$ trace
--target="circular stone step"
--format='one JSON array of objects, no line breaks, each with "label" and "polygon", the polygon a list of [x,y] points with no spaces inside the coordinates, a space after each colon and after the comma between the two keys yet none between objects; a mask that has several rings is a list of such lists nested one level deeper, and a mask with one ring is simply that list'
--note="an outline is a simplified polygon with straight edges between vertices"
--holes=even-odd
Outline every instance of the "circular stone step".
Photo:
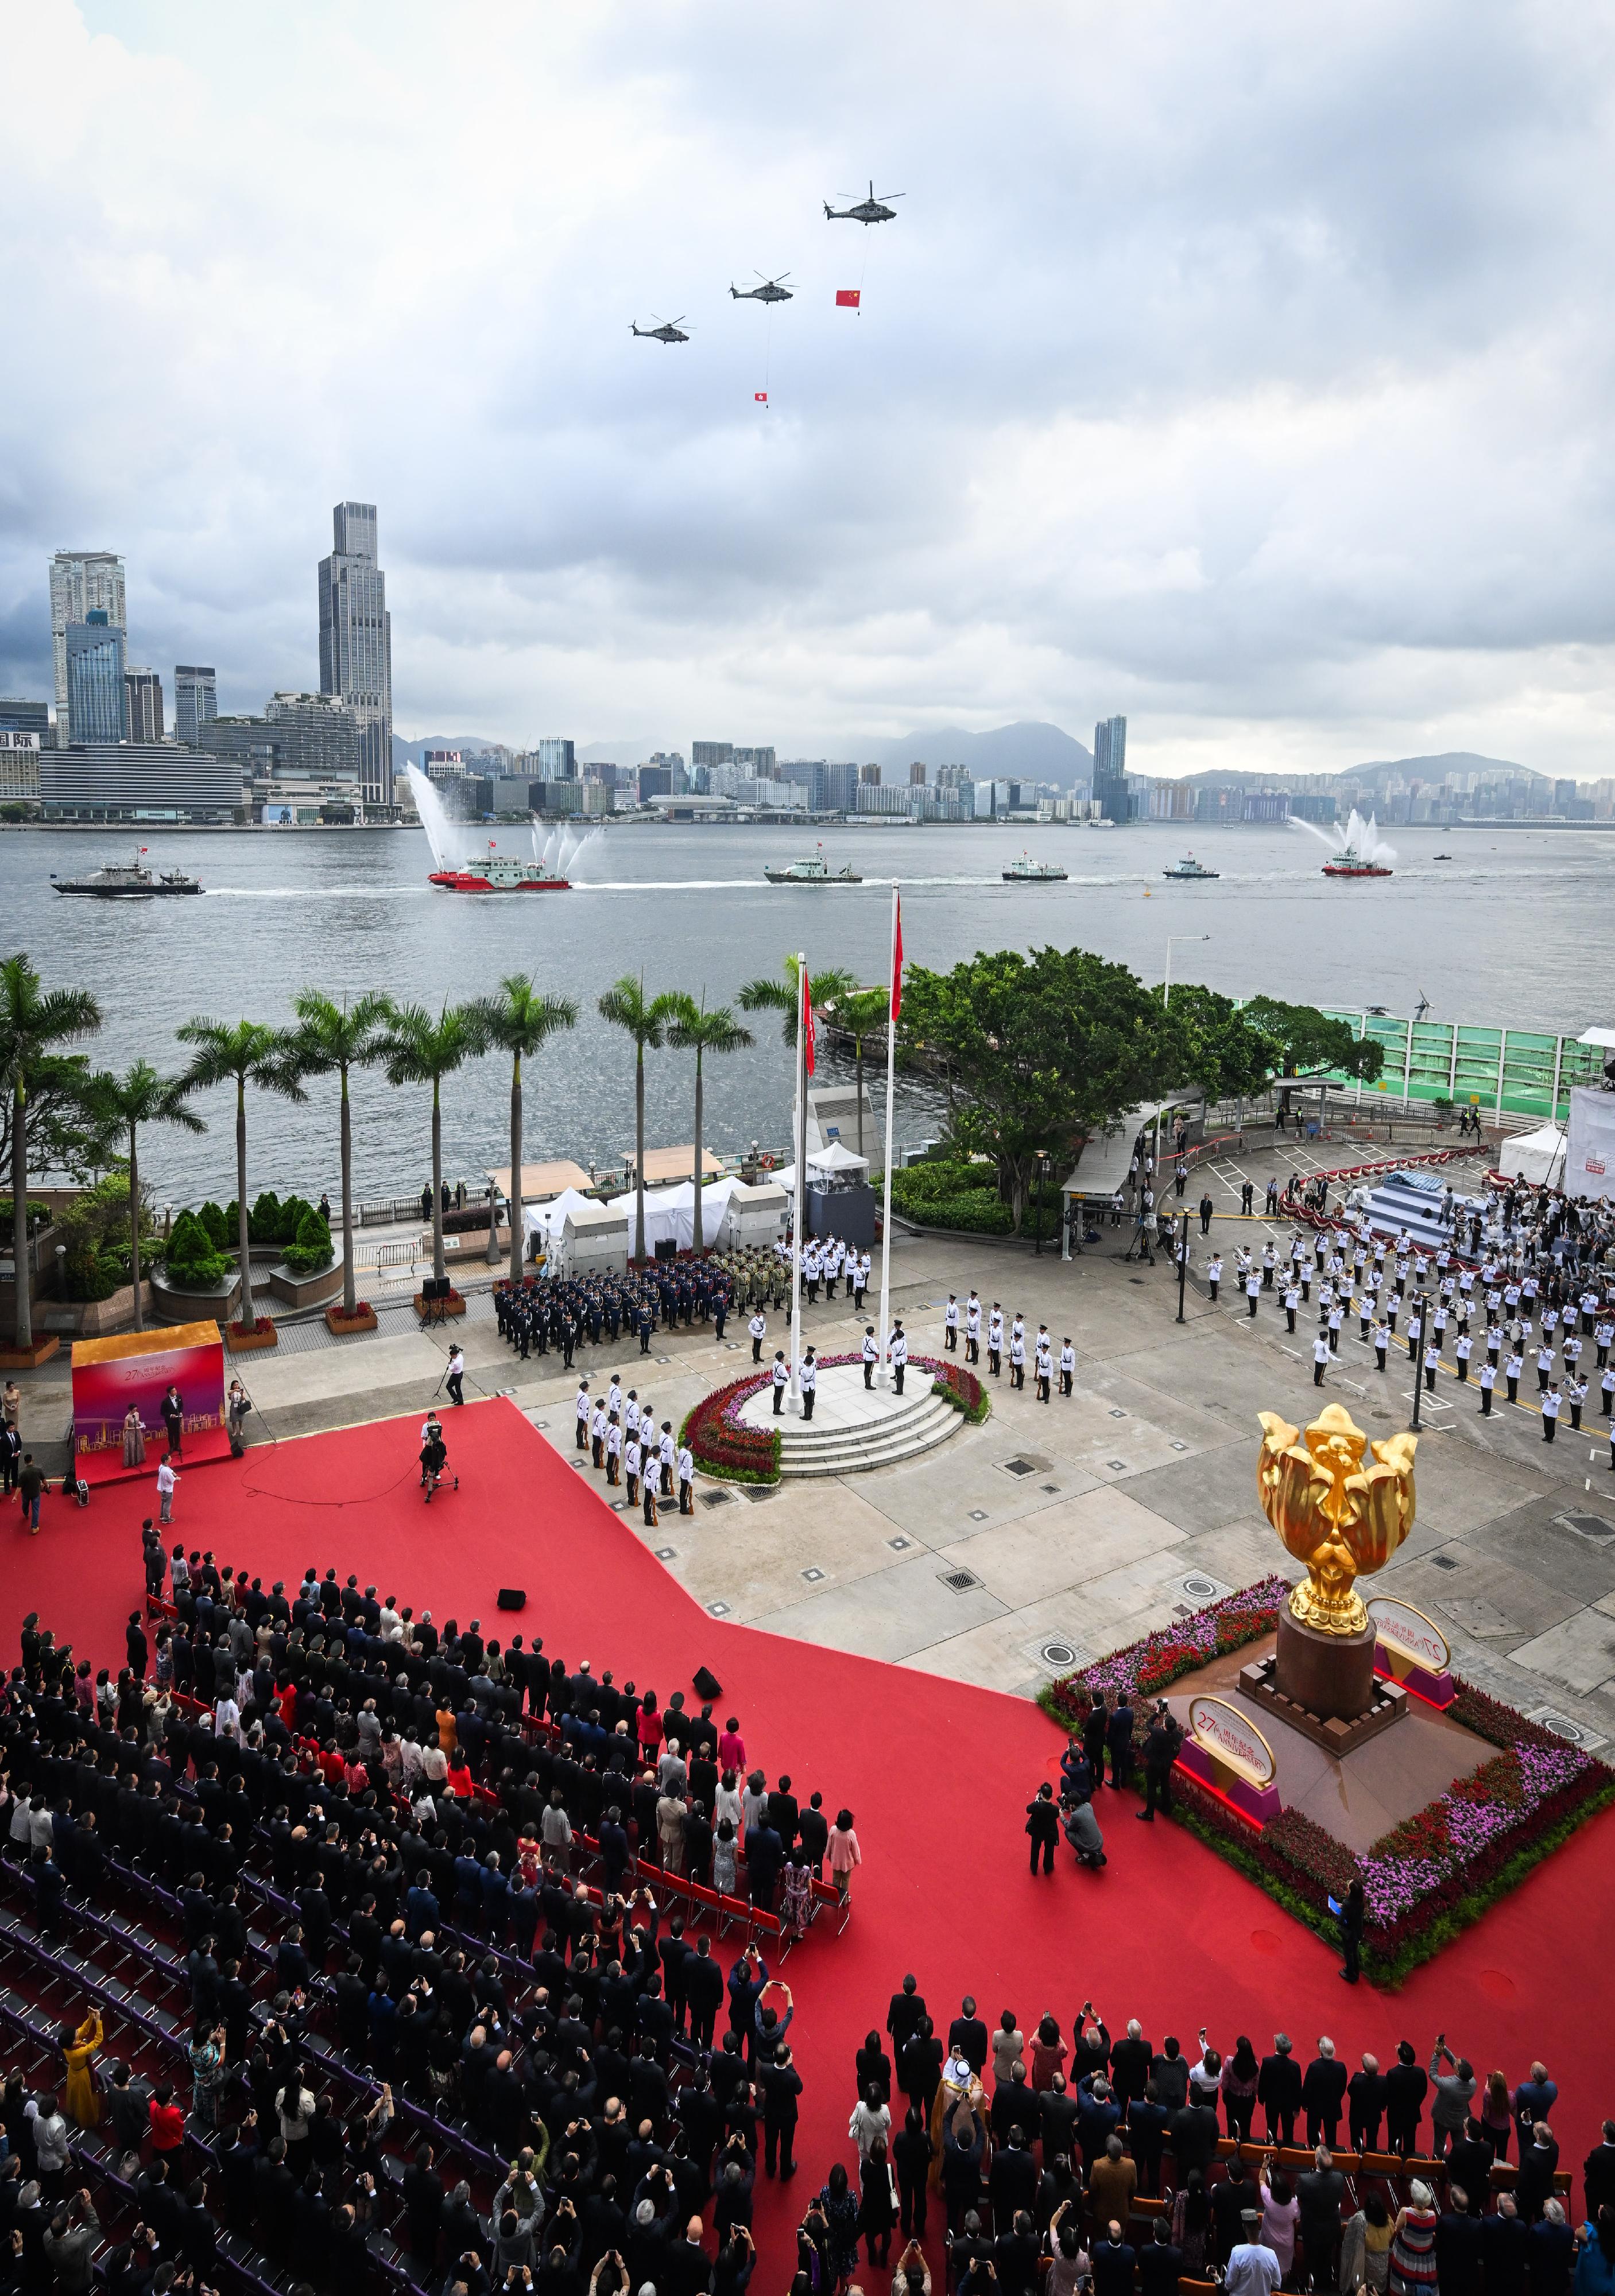
[{"label": "circular stone step", "polygon": [[948,1438],[961,1420],[957,1410],[932,1392],[931,1374],[915,1365],[909,1368],[905,1393],[899,1397],[889,1388],[865,1389],[862,1364],[831,1366],[819,1374],[813,1420],[806,1423],[787,1407],[775,1418],[771,1390],[762,1390],[742,1407],[741,1416],[748,1425],[774,1428],[781,1436],[781,1477],[844,1475],[891,1464],[923,1454]]}]

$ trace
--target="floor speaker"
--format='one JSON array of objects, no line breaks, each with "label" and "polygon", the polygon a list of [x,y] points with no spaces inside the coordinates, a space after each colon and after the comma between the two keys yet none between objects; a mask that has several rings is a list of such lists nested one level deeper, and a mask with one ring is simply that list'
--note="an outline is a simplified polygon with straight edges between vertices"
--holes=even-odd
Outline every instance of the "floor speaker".
[{"label": "floor speaker", "polygon": [[525,1590],[517,1588],[500,1588],[497,1595],[497,1608],[501,1611],[519,1611],[524,1609],[527,1598]]},{"label": "floor speaker", "polygon": [[717,1700],[722,1693],[722,1685],[709,1668],[702,1664],[696,1671],[693,1678],[694,1687],[703,1702]]}]

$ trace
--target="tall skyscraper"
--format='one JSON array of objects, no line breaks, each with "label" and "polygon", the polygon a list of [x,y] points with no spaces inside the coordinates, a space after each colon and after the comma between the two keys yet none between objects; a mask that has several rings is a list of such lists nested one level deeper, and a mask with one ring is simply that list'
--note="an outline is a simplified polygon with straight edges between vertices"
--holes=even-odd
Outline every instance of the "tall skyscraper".
[{"label": "tall skyscraper", "polygon": [[1125,716],[1114,716],[1094,725],[1093,796],[1100,802],[1103,818],[1125,824],[1130,817],[1125,765],[1127,722]]},{"label": "tall skyscraper", "polygon": [[909,786],[921,787],[926,786],[927,768],[925,762],[916,760],[910,763],[908,769]]},{"label": "tall skyscraper", "polygon": [[59,551],[51,562],[50,582],[57,743],[64,748],[70,740],[87,738],[70,724],[66,636],[70,624],[84,624],[92,611],[102,614],[108,626],[121,632],[127,629],[125,570],[121,557],[112,553]]},{"label": "tall skyscraper", "polygon": [[176,665],[174,677],[176,737],[182,742],[195,749],[204,746],[203,728],[217,718],[217,674],[211,666]]},{"label": "tall skyscraper", "polygon": [[578,778],[574,740],[562,737],[542,737],[538,743],[539,770],[541,779],[547,782],[572,782]]},{"label": "tall skyscraper", "polygon": [[322,691],[340,698],[355,711],[360,728],[361,782],[365,802],[389,806],[393,801],[390,622],[385,602],[385,580],[377,560],[377,521],[375,505],[346,501],[333,508],[333,553],[319,565],[320,668]]},{"label": "tall skyscraper", "polygon": [[164,712],[162,690],[160,674],[147,668],[128,668],[125,672],[127,717],[129,740],[143,743],[160,742],[164,736]]},{"label": "tall skyscraper", "polygon": [[59,737],[64,712],[75,742],[116,742],[128,738],[124,629],[111,623],[107,611],[91,607],[83,621],[70,621],[64,632],[64,695],[58,706],[59,748],[68,746]]}]

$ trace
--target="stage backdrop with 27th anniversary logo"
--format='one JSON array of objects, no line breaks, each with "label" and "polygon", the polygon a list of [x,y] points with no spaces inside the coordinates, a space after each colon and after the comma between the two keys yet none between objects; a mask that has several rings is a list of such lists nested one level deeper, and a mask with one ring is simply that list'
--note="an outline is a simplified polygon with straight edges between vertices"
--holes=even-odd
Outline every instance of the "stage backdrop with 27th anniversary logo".
[{"label": "stage backdrop with 27th anniversary logo", "polygon": [[184,1404],[184,1428],[188,1431],[220,1426],[224,1423],[225,1396],[222,1338],[217,1322],[208,1321],[157,1331],[74,1342],[72,1352],[72,1404],[76,1449],[83,1455],[121,1447],[125,1417],[133,1402],[149,1434],[162,1431],[161,1403],[170,1383],[178,1387]]}]

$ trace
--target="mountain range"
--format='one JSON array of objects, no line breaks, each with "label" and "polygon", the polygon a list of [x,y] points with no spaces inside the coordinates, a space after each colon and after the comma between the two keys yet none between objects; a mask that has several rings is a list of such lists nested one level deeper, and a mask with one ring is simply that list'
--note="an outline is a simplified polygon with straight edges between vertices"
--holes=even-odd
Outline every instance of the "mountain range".
[{"label": "mountain range", "polygon": [[[901,773],[910,762],[923,761],[932,772],[944,764],[963,764],[975,779],[1034,779],[1068,789],[1090,783],[1093,762],[1090,750],[1054,724],[1041,721],[1017,721],[980,734],[951,726],[897,737],[847,737],[781,754],[812,754],[877,765]],[[1460,751],[1363,763],[1326,776],[1337,783],[1349,782],[1382,792],[1390,777],[1439,782],[1450,774],[1504,774],[1532,779],[1549,779],[1531,767],[1476,753]],[[410,741],[393,736],[394,769],[420,761],[423,750],[443,748],[473,751],[490,746],[490,736],[427,735]],[[631,764],[643,760],[659,744],[638,735],[590,742],[577,751],[580,761]],[[1194,783],[1212,783],[1255,787],[1283,785],[1283,773],[1210,768],[1180,777]]]}]

